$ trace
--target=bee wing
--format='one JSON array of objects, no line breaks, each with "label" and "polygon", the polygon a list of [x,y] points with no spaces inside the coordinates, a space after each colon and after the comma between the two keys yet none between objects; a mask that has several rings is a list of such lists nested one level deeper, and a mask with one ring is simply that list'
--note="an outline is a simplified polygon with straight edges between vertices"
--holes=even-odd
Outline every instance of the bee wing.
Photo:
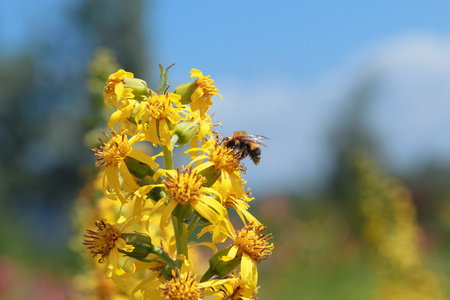
[{"label": "bee wing", "polygon": [[267,146],[263,144],[264,139],[265,140],[269,140],[271,139],[263,136],[257,135],[249,135],[245,137],[245,139],[254,143],[256,143],[260,145]]}]

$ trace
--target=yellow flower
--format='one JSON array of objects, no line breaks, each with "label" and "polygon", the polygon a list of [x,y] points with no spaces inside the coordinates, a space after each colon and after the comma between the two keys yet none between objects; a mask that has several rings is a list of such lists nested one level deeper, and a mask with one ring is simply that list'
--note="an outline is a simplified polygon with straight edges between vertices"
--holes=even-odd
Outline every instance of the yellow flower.
[{"label": "yellow flower", "polygon": [[[199,283],[194,273],[191,271],[192,267],[187,267],[185,261],[178,276],[175,271],[172,271],[173,278],[159,285],[160,295],[161,299],[170,300],[191,300],[204,299],[201,297],[210,297],[216,295],[222,296],[223,292],[217,287],[225,285],[233,284],[238,280],[235,278],[215,279]],[[211,297],[206,299],[212,299]]]},{"label": "yellow flower", "polygon": [[[226,211],[220,202],[213,198],[211,195],[220,196],[214,189],[203,187],[204,179],[202,176],[198,176],[197,172],[193,171],[191,166],[186,169],[182,166],[181,173],[179,169],[166,171],[166,174],[170,176],[163,183],[167,192],[167,196],[158,201],[158,202],[153,209],[153,212],[163,209],[161,220],[161,228],[164,232],[164,227],[166,227],[170,220],[170,217],[174,209],[179,205],[186,208],[190,206],[205,218],[214,224],[218,223],[224,218]],[[166,207],[165,203],[166,201],[170,201]]]},{"label": "yellow flower", "polygon": [[190,105],[193,112],[194,111],[199,110],[201,115],[204,115],[209,108],[213,104],[212,97],[218,95],[223,99],[221,95],[219,94],[217,89],[214,85],[214,80],[210,79],[210,76],[203,76],[202,72],[196,69],[192,69],[190,73],[191,73],[191,79],[197,77],[199,78],[195,81],[197,87],[194,92],[191,96],[191,101]]},{"label": "yellow flower", "polygon": [[185,113],[183,110],[189,109],[183,106],[179,101],[181,96],[176,94],[168,93],[164,95],[159,95],[159,90],[157,95],[152,94],[143,101],[139,107],[139,111],[136,116],[136,123],[140,123],[145,134],[146,140],[152,142],[154,146],[161,144],[171,149],[170,139],[174,132],[174,127],[181,119],[185,119],[180,116],[180,113]]},{"label": "yellow flower", "polygon": [[248,202],[254,200],[254,198],[250,198],[251,194],[250,190],[244,193],[244,194],[240,199],[237,194],[231,186],[229,181],[225,181],[219,184],[220,186],[215,188],[221,191],[221,194],[224,200],[224,207],[234,209],[238,214],[244,223],[248,220],[251,224],[252,223],[256,225],[260,225],[260,223],[248,210],[249,206]]},{"label": "yellow flower", "polygon": [[139,102],[135,100],[129,100],[127,105],[112,114],[108,123],[108,126],[112,128],[119,121],[119,126],[118,130],[121,131],[126,128],[127,134],[131,135],[135,135],[138,131],[139,128],[137,124],[133,123],[134,122],[133,115],[136,111]]},{"label": "yellow flower", "polygon": [[[213,126],[221,125],[220,122],[213,124],[211,118],[208,114],[201,115],[199,110],[193,111],[189,115],[189,120],[196,122],[200,124],[198,133],[196,137],[191,140],[189,147],[191,149],[199,147],[199,142],[201,146],[207,141],[207,137],[212,137],[212,130]],[[191,158],[195,158],[197,153],[191,152],[190,154]]]},{"label": "yellow flower", "polygon": [[250,223],[241,230],[235,233],[233,238],[234,244],[230,249],[227,256],[222,258],[224,261],[233,259],[237,257],[241,256],[240,274],[245,288],[250,289],[256,289],[258,276],[256,264],[262,262],[260,261],[270,257],[274,246],[269,242],[272,238],[272,234],[260,234],[266,227],[262,225],[255,225]]},{"label": "yellow flower", "polygon": [[195,167],[195,171],[208,178],[208,186],[211,186],[218,178],[222,185],[228,180],[236,193],[237,197],[241,197],[245,194],[242,183],[242,174],[245,174],[246,168],[241,165],[239,158],[239,153],[233,153],[232,149],[228,149],[222,142],[219,142],[217,135],[215,139],[211,139],[200,148],[194,148],[185,152],[200,151],[206,153],[203,155],[199,155],[190,163],[192,164],[198,161],[208,160]]},{"label": "yellow flower", "polygon": [[[134,99],[133,90],[130,88],[125,88],[123,83],[126,78],[134,78],[134,74],[120,69],[115,73],[110,75],[108,79],[105,87],[103,92],[104,96],[105,105],[110,108],[113,106],[110,103],[111,101],[113,105],[120,109],[122,109],[128,104],[127,99]],[[123,98],[124,103],[119,102]]]},{"label": "yellow flower", "polygon": [[[235,272],[229,276],[235,280],[231,280],[221,286],[219,290],[223,297],[219,299],[240,300],[250,300],[257,299],[257,287],[254,289],[249,289],[245,287],[244,283],[240,277]],[[213,288],[216,289],[218,288]]]},{"label": "yellow flower", "polygon": [[[96,153],[97,161],[95,165],[96,167],[105,166],[106,170],[103,180],[103,193],[109,198],[114,200],[118,198],[121,200],[122,204],[126,203],[126,199],[121,193],[120,189],[119,173],[128,187],[135,190],[139,188],[134,178],[129,171],[124,160],[128,157],[134,158],[148,165],[153,168],[157,168],[158,164],[151,158],[141,151],[132,149],[132,145],[136,142],[140,141],[142,137],[139,135],[135,135],[129,141],[126,135],[126,130],[123,130],[119,136],[111,127],[110,130],[113,136],[111,139],[104,133],[108,140],[108,142],[101,141],[102,145],[100,150],[96,148],[92,150]],[[107,192],[108,185],[113,189],[114,193]]]},{"label": "yellow flower", "polygon": [[202,295],[202,291],[196,282],[194,276],[192,272],[182,274],[177,278],[174,270],[173,272],[173,279],[164,283],[160,285],[159,289],[161,290],[161,299],[168,300],[196,300],[201,299]]},{"label": "yellow flower", "polygon": [[119,266],[119,250],[130,251],[130,246],[127,246],[125,241],[121,235],[121,230],[106,222],[105,218],[94,223],[98,227],[98,231],[88,230],[85,236],[86,240],[83,244],[87,247],[93,257],[100,255],[99,263],[107,262],[108,266],[107,276],[112,277],[120,267]]}]

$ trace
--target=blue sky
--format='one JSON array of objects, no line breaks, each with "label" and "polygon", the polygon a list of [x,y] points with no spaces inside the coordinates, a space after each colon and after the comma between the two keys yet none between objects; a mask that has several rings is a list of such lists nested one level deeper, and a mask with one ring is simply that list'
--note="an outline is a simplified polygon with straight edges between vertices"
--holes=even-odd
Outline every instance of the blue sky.
[{"label": "blue sky", "polygon": [[[152,1],[143,12],[153,58],[148,67],[157,70],[156,62],[165,65],[176,63],[170,74],[172,85],[188,81],[190,68],[197,68],[213,78],[224,99],[223,104],[217,99],[214,106],[216,120],[220,120],[224,126],[218,130],[223,134],[230,134],[236,130],[246,130],[251,133],[269,136],[268,148],[263,148],[263,161],[257,168],[247,162],[249,186],[296,186],[301,192],[319,184],[324,172],[330,168],[329,135],[330,127],[335,126],[339,115],[348,104],[346,100],[354,88],[366,78],[378,73],[384,77],[366,116],[367,121],[382,142],[388,164],[396,171],[410,170],[431,158],[449,164],[450,98],[450,1],[432,1],[217,1]],[[0,9],[0,43],[2,52],[11,54],[31,39],[43,38],[44,25],[38,25],[50,11],[56,20],[46,22],[59,22],[64,5],[59,1],[28,1],[10,1]]]},{"label": "blue sky", "polygon": [[319,187],[325,170],[330,168],[329,136],[330,128],[336,125],[338,116],[348,106],[347,99],[355,87],[367,77],[381,74],[383,79],[365,117],[385,151],[385,164],[391,166],[394,172],[407,172],[413,170],[430,159],[449,163],[450,144],[449,131],[450,92],[447,83],[450,78],[450,1],[257,1],[162,1],[155,4],[147,23],[156,40],[155,52],[158,61],[166,65],[176,63],[172,73],[176,82],[183,81],[191,67],[195,67],[212,76],[225,99],[223,103],[216,102],[217,117],[224,125],[221,131],[224,135],[240,129],[272,137],[267,148],[263,148],[263,162],[257,167],[249,166],[247,179],[261,185],[294,185],[304,191],[311,187]]},{"label": "blue sky", "polygon": [[149,26],[157,26],[152,31],[158,44],[157,48],[164,59],[176,61],[179,66],[189,66],[194,63],[206,68],[215,67],[212,71],[255,80],[258,74],[274,73],[293,78],[306,79],[317,76],[349,58],[362,48],[370,46],[388,37],[399,35],[409,32],[426,31],[448,34],[450,29],[449,13],[450,5],[449,1],[408,1],[241,1],[155,1],[148,18]]}]

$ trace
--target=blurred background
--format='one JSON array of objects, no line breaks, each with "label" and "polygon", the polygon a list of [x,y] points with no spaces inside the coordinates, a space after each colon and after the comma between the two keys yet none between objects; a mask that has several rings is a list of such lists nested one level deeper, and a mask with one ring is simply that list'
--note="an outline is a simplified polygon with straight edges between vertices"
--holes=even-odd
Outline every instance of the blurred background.
[{"label": "blurred background", "polygon": [[99,1],[20,0],[0,3],[0,299],[72,299],[74,295],[71,280],[79,272],[83,257],[69,248],[77,199],[94,170],[94,157],[89,145],[90,136],[100,137],[106,123],[102,117],[102,88],[107,76],[121,67],[156,87],[160,63],[165,66],[175,63],[168,74],[172,87],[190,81],[189,71],[195,67],[213,79],[224,100],[216,99],[214,121],[222,121],[221,136],[240,130],[272,138],[263,149],[261,164],[256,167],[247,161],[247,181],[256,199],[251,211],[273,231],[275,248],[272,258],[259,266],[262,299],[448,299],[450,213],[450,50],[450,2],[409,0],[361,2],[291,1]]}]

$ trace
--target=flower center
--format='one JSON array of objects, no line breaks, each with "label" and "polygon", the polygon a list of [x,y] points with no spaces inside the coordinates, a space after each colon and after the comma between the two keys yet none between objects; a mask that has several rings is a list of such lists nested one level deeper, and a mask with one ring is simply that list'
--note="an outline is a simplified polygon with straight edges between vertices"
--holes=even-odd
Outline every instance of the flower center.
[{"label": "flower center", "polygon": [[218,94],[218,90],[217,89],[214,85],[214,80],[210,79],[210,78],[209,74],[208,76],[203,76],[197,79],[196,84],[197,82],[197,87],[201,88],[203,91],[203,95],[208,99],[209,99],[213,96],[217,95]]},{"label": "flower center", "polygon": [[224,171],[227,173],[232,173],[236,171],[241,171],[244,175],[247,169],[241,165],[239,159],[238,160],[239,153],[235,153],[231,150],[230,150],[225,146],[222,143],[216,142],[214,146],[210,150],[210,161],[214,163],[214,169],[217,170]]},{"label": "flower center", "polygon": [[160,96],[161,95],[156,96],[152,96],[148,98],[148,102],[146,107],[147,109],[148,114],[152,117],[156,119],[164,119],[171,113],[173,108],[172,102],[169,98],[167,93],[166,95]]},{"label": "flower center", "polygon": [[159,95],[159,90],[157,96],[151,94],[147,99],[147,102],[145,106],[145,112],[148,116],[158,120],[162,120],[167,118],[171,119],[175,117],[174,123],[178,122],[178,114],[181,110],[181,103],[179,103],[181,96],[173,94],[166,93],[165,95]]},{"label": "flower center", "polygon": [[85,235],[86,241],[82,244],[86,245],[93,258],[94,256],[101,255],[99,262],[103,263],[106,257],[108,257],[110,252],[115,246],[118,239],[121,238],[121,232],[117,228],[110,224],[106,222],[105,218],[95,223],[98,228],[98,231],[87,230],[88,233]]},{"label": "flower center", "polygon": [[[165,300],[196,300],[201,298],[202,294],[200,289],[195,281],[191,272],[187,273],[181,274],[179,278],[175,277],[161,286],[160,285],[161,294],[161,298]],[[176,274],[173,272],[174,276]]]},{"label": "flower center", "polygon": [[250,223],[241,230],[237,232],[234,244],[239,247],[241,251],[247,254],[255,261],[259,263],[261,260],[269,258],[272,253],[271,251],[273,248],[273,243],[269,244],[269,242],[272,238],[272,234],[260,234],[266,227],[262,225],[256,226]]},{"label": "flower center", "polygon": [[113,136],[110,140],[106,133],[104,134],[109,141],[106,143],[100,139],[102,146],[100,146],[101,150],[95,149],[91,149],[96,153],[97,161],[95,165],[97,167],[102,165],[106,166],[113,165],[117,165],[121,161],[126,158],[131,149],[131,147],[125,134],[125,129],[121,135],[117,135],[115,131],[111,128],[111,132]]},{"label": "flower center", "polygon": [[200,199],[201,195],[200,189],[205,181],[205,177],[201,176],[197,176],[197,172],[192,172],[192,166],[185,169],[182,167],[181,173],[177,167],[177,175],[172,179],[167,180],[164,183],[171,197],[177,202],[183,204],[188,204],[197,202]]}]

